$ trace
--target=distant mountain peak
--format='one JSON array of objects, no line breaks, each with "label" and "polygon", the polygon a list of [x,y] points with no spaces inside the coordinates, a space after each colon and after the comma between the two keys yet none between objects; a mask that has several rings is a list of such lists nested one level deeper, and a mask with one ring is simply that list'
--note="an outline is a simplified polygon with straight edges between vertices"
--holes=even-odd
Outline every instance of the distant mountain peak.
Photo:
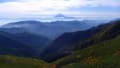
[{"label": "distant mountain peak", "polygon": [[66,16],[62,14],[58,14],[54,17],[66,17]]},{"label": "distant mountain peak", "polygon": [[65,16],[64,14],[58,14],[54,17],[56,18],[60,18],[61,20],[61,18],[68,19],[74,19],[74,17]]}]

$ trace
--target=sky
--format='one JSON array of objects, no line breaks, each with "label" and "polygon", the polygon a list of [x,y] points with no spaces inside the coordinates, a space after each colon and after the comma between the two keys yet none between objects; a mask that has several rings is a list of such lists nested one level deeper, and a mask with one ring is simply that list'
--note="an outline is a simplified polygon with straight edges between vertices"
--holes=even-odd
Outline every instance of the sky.
[{"label": "sky", "polygon": [[63,14],[69,16],[76,16],[76,17],[80,16],[80,17],[84,16],[88,16],[103,17],[119,17],[120,15],[120,0],[0,0],[0,19],[4,19],[8,18],[12,19],[13,18],[40,18],[44,16],[53,16],[57,14]]}]

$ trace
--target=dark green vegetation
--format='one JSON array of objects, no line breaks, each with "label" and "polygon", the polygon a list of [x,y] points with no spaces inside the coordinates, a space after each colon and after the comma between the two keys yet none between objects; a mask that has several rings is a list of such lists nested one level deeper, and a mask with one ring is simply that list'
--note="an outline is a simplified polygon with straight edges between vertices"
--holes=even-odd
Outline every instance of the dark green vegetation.
[{"label": "dark green vegetation", "polygon": [[80,50],[77,51],[71,55],[60,60],[59,60],[56,62],[58,66],[63,66],[63,68],[81,68],[79,67],[84,68],[120,68],[120,36],[117,37],[111,40],[105,41],[101,43],[95,44],[90,47]]},{"label": "dark green vegetation", "polygon": [[102,31],[98,33],[94,36],[86,41],[83,42],[85,43],[79,43],[76,45],[80,47],[77,47],[77,49],[82,46],[86,44],[87,47],[83,49],[75,51],[72,55],[66,57],[59,60],[53,63],[56,63],[58,68],[60,67],[67,68],[120,68],[120,21],[116,21],[116,23],[111,23],[113,24],[109,25],[102,30]]},{"label": "dark green vegetation", "polygon": [[[73,49],[72,49],[70,54],[61,58],[59,58],[55,61],[48,63],[41,60],[39,60],[31,58],[26,58],[10,56],[0,56],[0,68],[120,68],[120,21],[114,21],[109,24],[102,26],[102,28],[95,34],[89,38],[85,39],[81,41],[75,42],[75,44],[69,46],[73,46]],[[72,36],[74,34],[73,32]],[[52,55],[54,55],[53,53]],[[68,42],[67,43],[68,45]]]},{"label": "dark green vegetation", "polygon": [[13,55],[26,57],[30,57],[34,55],[35,54],[31,54],[36,51],[34,50],[30,47],[24,44],[23,44],[16,40],[12,39],[9,37],[7,36],[12,36],[8,33],[0,31],[0,55]]},{"label": "dark green vegetation", "polygon": [[21,58],[23,57],[19,58],[21,57],[9,56],[0,56],[0,68],[42,68],[48,65],[43,61],[35,59],[29,58]]},{"label": "dark green vegetation", "polygon": [[94,27],[90,29],[83,31],[71,32],[65,33],[63,34],[52,42],[51,45],[50,45],[45,49],[41,55],[42,59],[44,59],[46,61],[51,62],[56,60],[67,55],[72,54],[70,53],[77,49],[79,49],[86,48],[86,44],[81,46],[80,48],[78,44],[78,46],[75,46],[76,43],[82,42],[82,41],[87,39],[95,35],[97,34],[95,33],[97,33],[103,29],[104,29],[105,26],[109,24],[104,25],[106,24],[102,25],[101,25],[97,27]]},{"label": "dark green vegetation", "polygon": [[47,46],[50,41],[48,38],[41,36],[36,35],[31,33],[26,32],[20,33],[16,33],[14,34],[10,33],[0,30],[0,55],[12,55],[26,57],[32,57],[39,58],[40,51],[41,53],[43,49]]}]

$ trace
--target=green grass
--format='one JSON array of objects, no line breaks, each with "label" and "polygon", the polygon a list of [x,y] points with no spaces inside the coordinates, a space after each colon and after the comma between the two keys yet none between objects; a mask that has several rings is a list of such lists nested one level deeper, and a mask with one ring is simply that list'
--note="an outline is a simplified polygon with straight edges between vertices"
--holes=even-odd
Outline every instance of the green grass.
[{"label": "green grass", "polygon": [[48,64],[45,62],[44,61],[31,58],[26,58],[11,56],[0,56],[0,68],[43,68],[47,66]]},{"label": "green grass", "polygon": [[120,36],[119,36],[115,38],[107,41],[105,41],[101,43],[95,44],[87,48],[80,50],[77,51],[71,55],[61,59],[53,63],[55,64],[62,67],[63,68],[120,68]]},{"label": "green grass", "polygon": [[14,57],[16,56],[0,56],[0,68],[56,68],[57,65],[57,67],[66,68],[120,68],[120,36],[119,36],[115,38],[110,40],[105,41],[101,43],[95,44],[87,48],[80,50],[75,51],[72,55],[65,57],[59,60],[52,63],[48,63],[41,60],[36,59],[32,58]]}]

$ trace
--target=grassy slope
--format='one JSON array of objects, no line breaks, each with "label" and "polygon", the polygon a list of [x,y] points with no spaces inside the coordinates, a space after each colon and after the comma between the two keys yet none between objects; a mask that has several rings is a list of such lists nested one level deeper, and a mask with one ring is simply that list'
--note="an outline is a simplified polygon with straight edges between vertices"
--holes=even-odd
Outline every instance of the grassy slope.
[{"label": "grassy slope", "polygon": [[[62,67],[63,68],[120,68],[120,57],[119,59],[120,55],[120,21],[116,21],[116,23],[106,27],[100,32],[98,33],[93,37],[84,42],[83,41],[83,45],[82,46],[86,46],[86,42],[89,47],[85,48],[84,49],[75,51],[72,55],[68,56],[57,61],[52,64],[56,64],[58,68]],[[78,43],[77,47],[78,46],[80,46],[81,48],[81,43]],[[92,41],[92,45],[91,43]],[[78,48],[79,50],[79,47]],[[85,45],[84,44],[85,43]]]},{"label": "grassy slope", "polygon": [[64,68],[120,68],[120,36],[119,36],[115,38],[107,41],[105,41],[101,43],[96,44],[90,47],[86,48],[85,49],[76,51],[73,55],[69,56],[55,62],[54,62],[57,66],[58,64],[58,67],[62,66]]},{"label": "grassy slope", "polygon": [[58,67],[69,68],[120,68],[120,36],[119,36],[115,38],[111,40],[110,40],[100,43],[94,45],[90,47],[86,48],[82,50],[79,50],[72,54],[72,55],[59,60],[53,63],[51,63],[49,64],[43,61],[35,59],[29,58],[23,58],[11,56],[0,56],[0,68],[55,68],[56,64]]},{"label": "grassy slope", "polygon": [[43,61],[31,58],[26,58],[11,56],[0,56],[0,68],[45,68],[49,65]]}]

